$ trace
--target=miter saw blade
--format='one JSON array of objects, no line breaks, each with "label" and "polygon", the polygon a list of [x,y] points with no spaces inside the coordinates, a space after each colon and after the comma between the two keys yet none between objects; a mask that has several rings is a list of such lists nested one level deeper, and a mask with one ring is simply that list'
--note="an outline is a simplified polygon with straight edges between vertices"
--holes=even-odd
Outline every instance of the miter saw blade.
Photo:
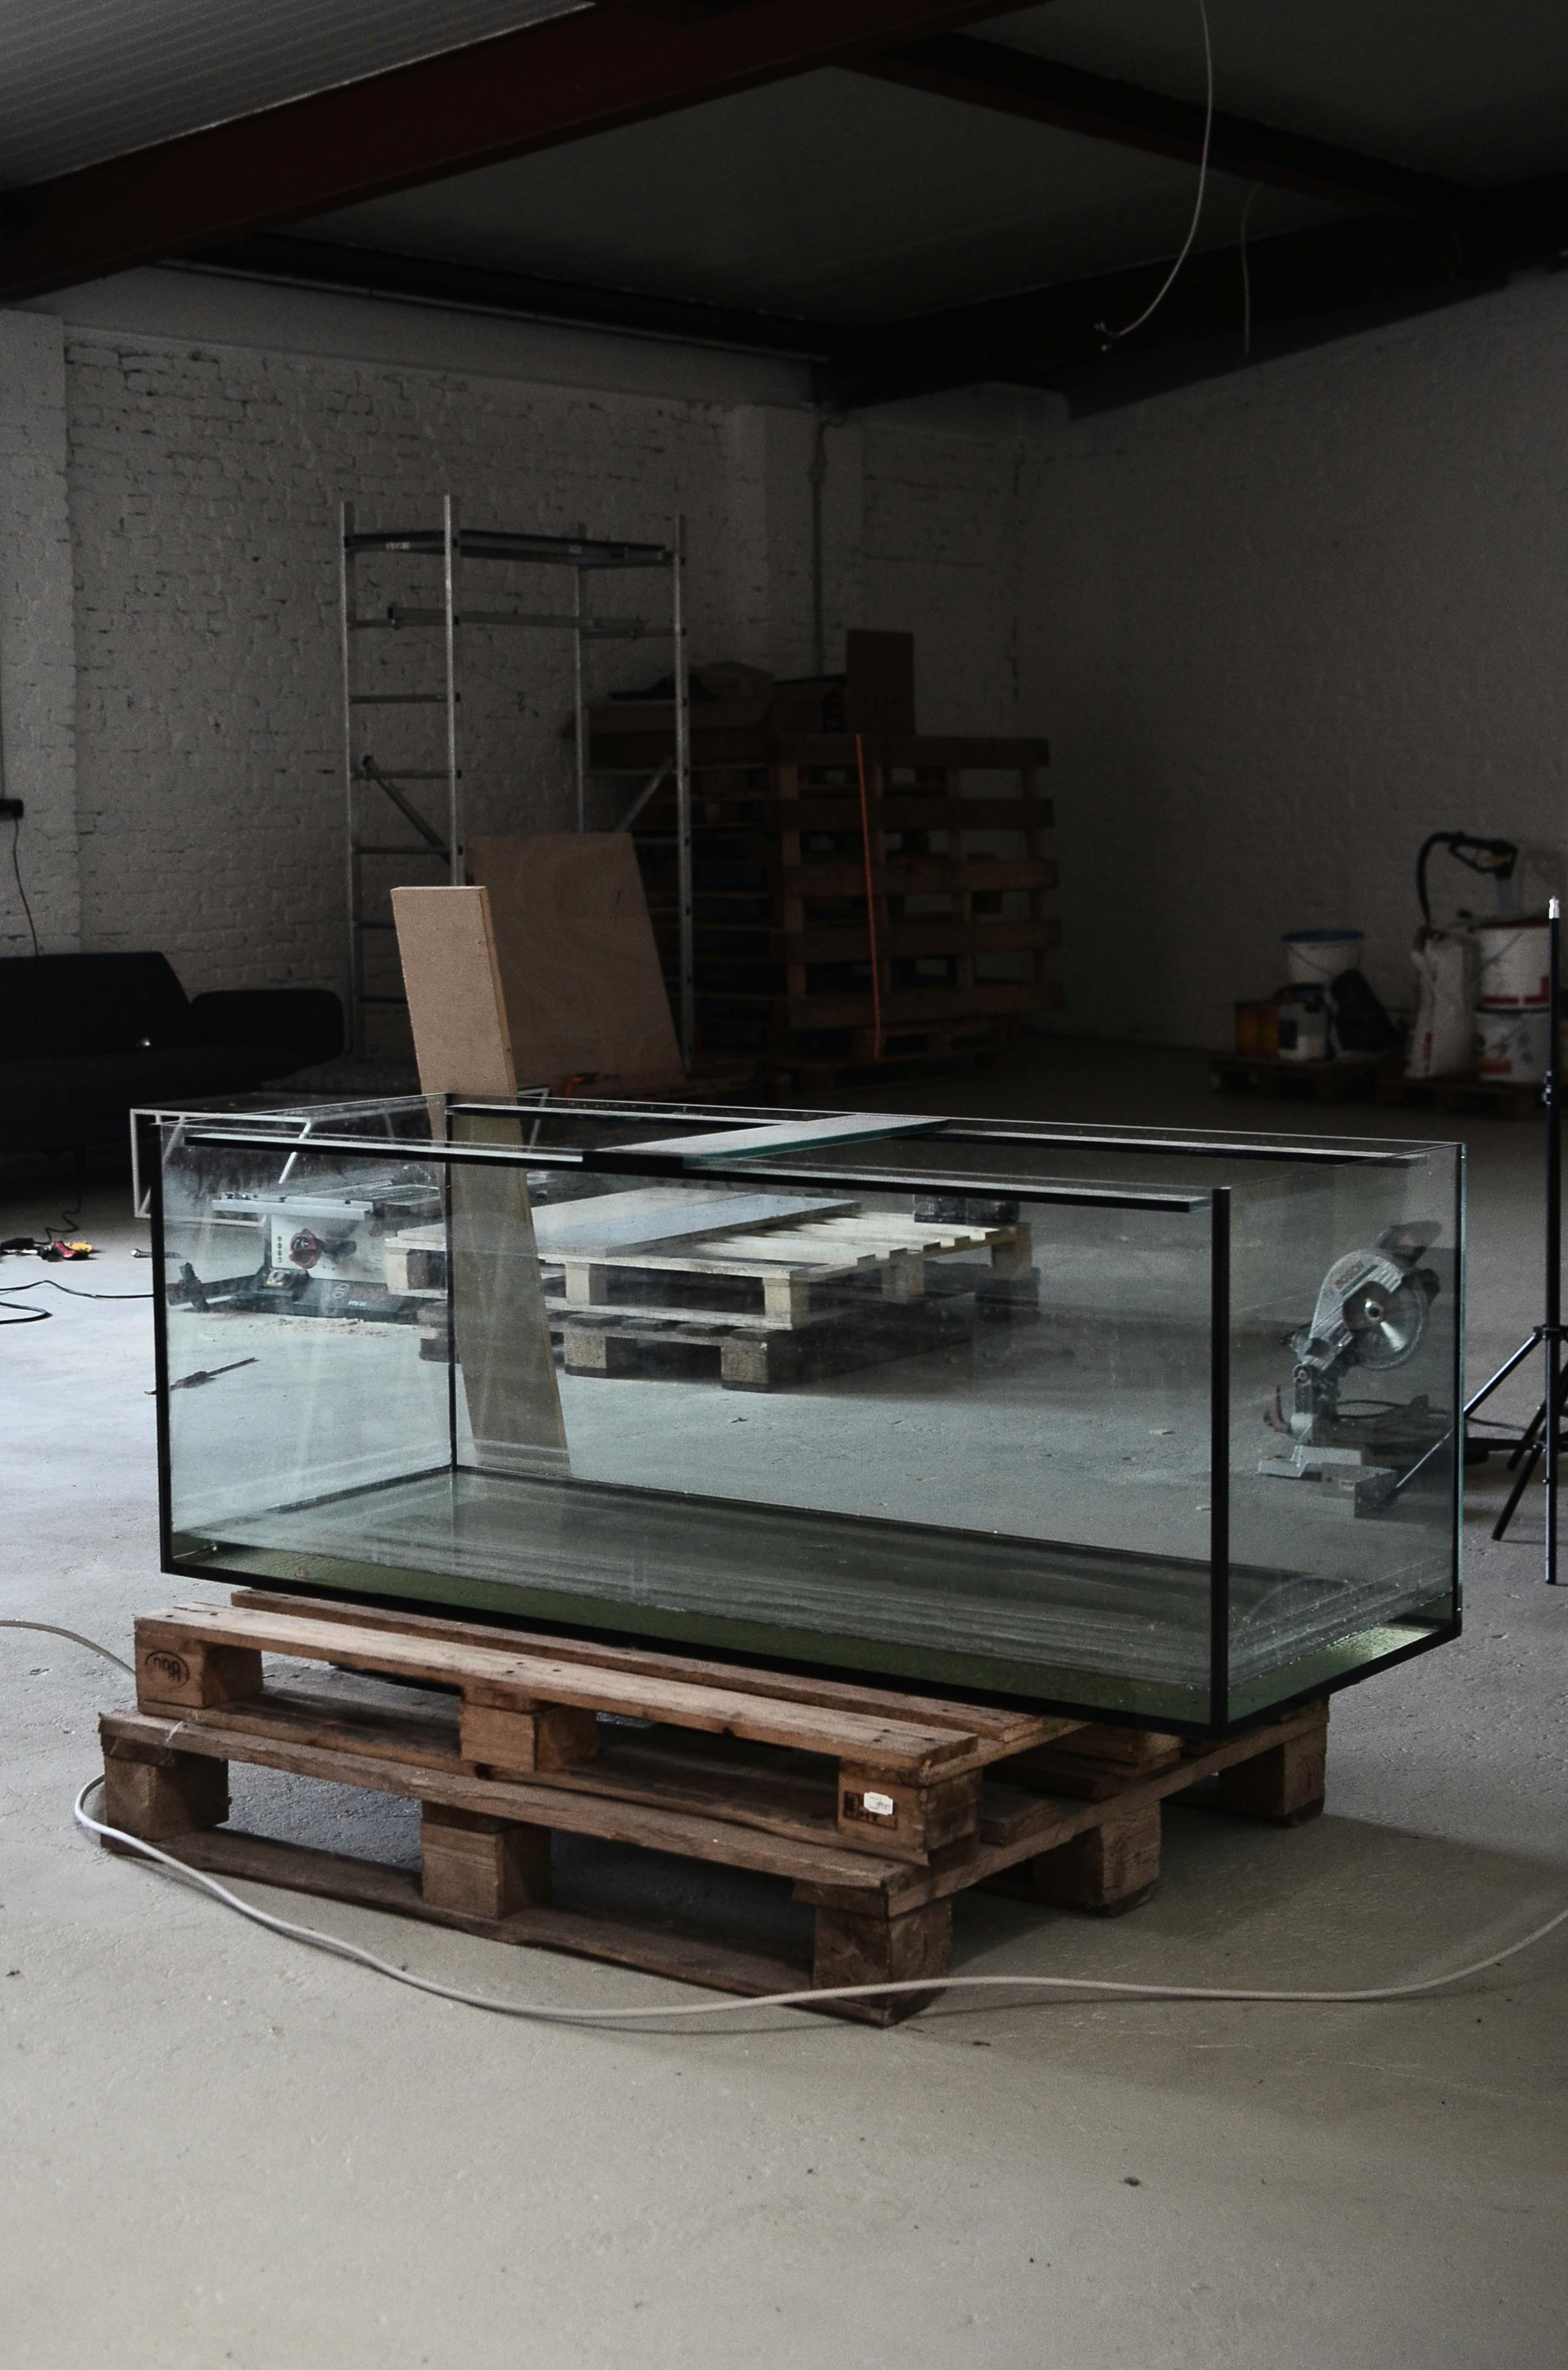
[{"label": "miter saw blade", "polygon": [[1370,1282],[1351,1294],[1343,1307],[1343,1322],[1355,1339],[1357,1363],[1372,1370],[1382,1371],[1401,1365],[1415,1354],[1425,1330],[1430,1302],[1427,1294],[1412,1276],[1408,1276],[1391,1290],[1381,1281]]}]

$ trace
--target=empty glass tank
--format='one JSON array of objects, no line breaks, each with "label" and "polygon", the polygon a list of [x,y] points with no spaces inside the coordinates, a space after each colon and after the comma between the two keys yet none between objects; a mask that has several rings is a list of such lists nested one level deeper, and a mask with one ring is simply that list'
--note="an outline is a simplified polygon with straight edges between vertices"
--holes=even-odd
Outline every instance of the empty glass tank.
[{"label": "empty glass tank", "polygon": [[510,1106],[420,1099],[143,1122],[167,1294],[158,1306],[160,1453],[166,1569],[181,1575],[375,1597],[987,1695],[1184,1731],[1213,1731],[1357,1677],[1457,1633],[1463,1158],[1457,1146],[537,1100]]}]

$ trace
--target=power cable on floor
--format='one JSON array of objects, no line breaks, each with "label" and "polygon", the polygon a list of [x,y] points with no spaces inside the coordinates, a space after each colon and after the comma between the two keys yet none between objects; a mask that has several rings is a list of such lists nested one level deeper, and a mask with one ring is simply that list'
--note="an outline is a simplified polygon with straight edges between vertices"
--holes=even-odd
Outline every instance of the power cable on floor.
[{"label": "power cable on floor", "polygon": [[949,1991],[992,1989],[1084,1993],[1145,2000],[1179,2000],[1273,2004],[1357,2005],[1418,1997],[1451,1987],[1517,1955],[1568,1923],[1568,1906],[1515,1942],[1448,1973],[1408,1984],[1339,1991],[1193,1986],[1034,1974],[947,1975],[883,1983],[817,1987],[721,2000],[620,2008],[562,2008],[474,1993],[416,1973],[338,1937],[264,1912],[167,1851],[91,1817],[85,1799],[104,1781],[97,1776],[86,1782],[75,1799],[72,1814],[80,1826],[169,1870],[264,1928],[352,1961],[432,1996],[525,2020],[578,2025],[684,2018]]},{"label": "power cable on floor", "polygon": [[17,1293],[45,1287],[71,1296],[103,1301],[151,1300],[157,1295],[151,1292],[120,1293],[99,1293],[65,1285],[52,1278],[33,1279],[29,1283],[6,1286],[6,1293]]},{"label": "power cable on floor", "polygon": [[[531,2021],[578,2026],[678,2019],[940,1992],[994,1990],[1065,1992],[1135,1999],[1256,2004],[1342,2005],[1378,2004],[1432,1996],[1506,1962],[1568,1924],[1567,1906],[1518,1939],[1445,1974],[1409,1983],[1345,1990],[1276,1989],[1139,1983],[1066,1975],[944,1975],[892,1982],[805,1988],[741,1998],[617,2008],[567,2008],[512,2000],[473,1992],[421,1975],[336,1936],[262,1911],[202,1872],[142,1838],[93,1817],[86,1809],[86,1798],[105,1782],[97,1775],[83,1785],[73,1802],[73,1818],[86,1831],[164,1868],[265,1929],[365,1966],[418,1991],[458,2004]],[[0,1628],[65,1637],[129,1673],[132,1666],[98,1642],[55,1624],[0,1618]]]}]

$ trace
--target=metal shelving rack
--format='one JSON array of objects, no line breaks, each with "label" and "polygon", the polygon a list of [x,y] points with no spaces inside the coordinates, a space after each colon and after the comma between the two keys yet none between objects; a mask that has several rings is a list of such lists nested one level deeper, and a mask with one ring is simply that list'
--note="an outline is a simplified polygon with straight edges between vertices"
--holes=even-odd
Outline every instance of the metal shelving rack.
[{"label": "metal shelving rack", "polygon": [[[455,500],[444,498],[439,527],[362,530],[350,502],[341,505],[340,583],[345,809],[347,998],[353,1051],[366,1052],[367,1018],[377,1007],[402,1007],[403,996],[367,986],[366,938],[394,926],[370,906],[406,876],[380,868],[420,862],[455,884],[464,880],[463,772],[459,739],[460,656],[465,627],[570,632],[573,643],[575,827],[585,829],[589,783],[594,768],[587,726],[585,653],[590,642],[667,639],[674,649],[674,754],[640,788],[622,821],[626,824],[673,773],[675,789],[679,924],[679,1032],[683,1058],[689,1067],[695,1050],[689,679],[685,607],[685,534],[680,519],[667,545],[461,526]],[[572,602],[567,610],[469,607],[463,599],[465,569],[471,561],[571,570]],[[361,635],[440,628],[441,681],[411,689],[365,686],[356,658]],[[358,563],[368,555],[406,557],[441,564],[440,604],[389,604],[375,615],[362,611]],[[669,622],[593,615],[585,604],[585,579],[605,571],[663,570],[669,578]],[[365,742],[372,710],[432,708],[444,727],[440,763],[383,763]],[[367,807],[385,834],[389,810],[409,828],[407,839],[376,835]],[[415,639],[422,661],[431,646]]]}]

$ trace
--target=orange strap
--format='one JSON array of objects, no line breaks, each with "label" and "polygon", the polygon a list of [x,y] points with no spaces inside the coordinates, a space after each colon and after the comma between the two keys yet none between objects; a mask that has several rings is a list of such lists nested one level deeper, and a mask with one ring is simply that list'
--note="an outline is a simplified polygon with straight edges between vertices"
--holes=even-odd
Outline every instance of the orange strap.
[{"label": "orange strap", "polygon": [[876,897],[874,892],[866,772],[862,735],[857,731],[855,737],[870,939],[873,1029],[873,1062],[881,1062],[882,1051],[882,1028],[880,975],[880,958]]}]

